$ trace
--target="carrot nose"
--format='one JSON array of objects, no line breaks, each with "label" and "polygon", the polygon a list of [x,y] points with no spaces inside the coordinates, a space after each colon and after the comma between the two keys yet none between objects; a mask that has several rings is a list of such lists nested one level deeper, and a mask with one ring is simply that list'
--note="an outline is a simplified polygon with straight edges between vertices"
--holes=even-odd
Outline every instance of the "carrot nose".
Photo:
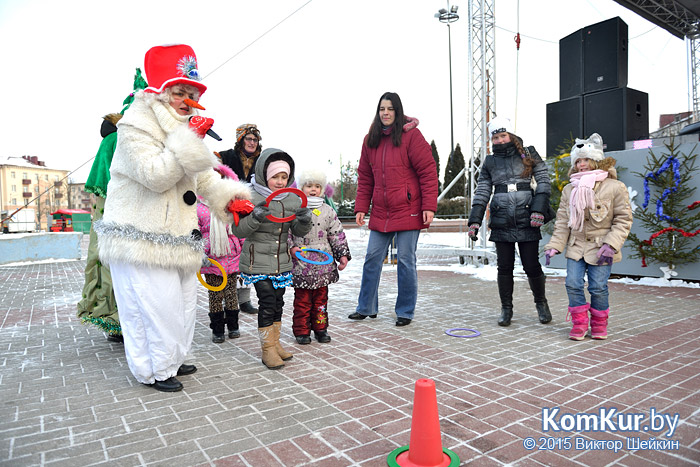
[{"label": "carrot nose", "polygon": [[197,102],[191,99],[187,98],[185,100],[184,98],[184,103],[191,107],[193,107],[202,110],[207,110]]}]

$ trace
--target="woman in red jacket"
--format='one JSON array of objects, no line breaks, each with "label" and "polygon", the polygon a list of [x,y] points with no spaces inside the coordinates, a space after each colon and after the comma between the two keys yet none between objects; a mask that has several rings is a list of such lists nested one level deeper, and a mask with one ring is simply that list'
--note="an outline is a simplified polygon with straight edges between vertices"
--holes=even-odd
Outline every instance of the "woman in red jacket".
[{"label": "woman in red jacket", "polygon": [[369,223],[370,235],[363,268],[361,287],[356,311],[349,315],[350,319],[361,320],[367,317],[376,318],[378,310],[378,290],[383,261],[390,242],[395,234],[398,251],[397,279],[398,283],[398,294],[395,306],[397,327],[408,325],[413,318],[417,299],[416,247],[420,230],[429,226],[437,208],[438,183],[436,167],[430,146],[417,128],[418,120],[405,116],[400,98],[396,93],[386,92],[380,98],[374,120],[364,140],[358,170],[358,187],[355,205],[356,223],[361,227],[365,222],[365,217],[372,207]]}]

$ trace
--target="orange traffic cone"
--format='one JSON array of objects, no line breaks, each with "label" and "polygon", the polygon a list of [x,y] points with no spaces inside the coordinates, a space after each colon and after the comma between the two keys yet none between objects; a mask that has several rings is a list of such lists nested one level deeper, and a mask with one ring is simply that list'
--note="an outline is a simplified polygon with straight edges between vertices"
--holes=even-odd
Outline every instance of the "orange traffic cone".
[{"label": "orange traffic cone", "polygon": [[389,467],[457,467],[460,463],[459,457],[453,452],[442,447],[435,384],[432,379],[418,379],[415,384],[414,402],[411,427],[410,444],[396,449],[389,454],[387,461]]}]

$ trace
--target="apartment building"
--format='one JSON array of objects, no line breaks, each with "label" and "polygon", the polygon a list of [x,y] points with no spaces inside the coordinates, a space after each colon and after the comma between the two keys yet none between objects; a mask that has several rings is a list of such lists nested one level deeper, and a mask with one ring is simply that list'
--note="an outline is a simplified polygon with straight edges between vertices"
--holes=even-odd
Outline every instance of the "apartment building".
[{"label": "apartment building", "polygon": [[40,230],[47,230],[50,225],[50,213],[61,208],[69,208],[67,170],[49,168],[35,156],[0,158],[0,209],[12,212],[19,207],[26,206],[35,209],[40,225]]},{"label": "apartment building", "polygon": [[95,194],[85,191],[85,183],[68,183],[68,187],[69,209],[79,209],[92,212],[95,204]]}]

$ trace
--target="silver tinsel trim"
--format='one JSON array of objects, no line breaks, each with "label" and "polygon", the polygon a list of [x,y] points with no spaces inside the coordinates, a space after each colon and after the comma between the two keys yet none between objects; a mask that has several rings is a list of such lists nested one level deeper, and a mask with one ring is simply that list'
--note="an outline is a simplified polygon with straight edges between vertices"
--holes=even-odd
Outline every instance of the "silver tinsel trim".
[{"label": "silver tinsel trim", "polygon": [[177,246],[186,245],[195,251],[200,252],[204,250],[205,243],[204,239],[196,240],[192,235],[184,236],[176,236],[166,233],[159,234],[150,232],[144,232],[139,230],[133,226],[128,224],[119,224],[112,222],[105,222],[103,219],[93,223],[93,228],[98,235],[110,236],[132,240],[144,240],[159,245],[176,247]]}]

